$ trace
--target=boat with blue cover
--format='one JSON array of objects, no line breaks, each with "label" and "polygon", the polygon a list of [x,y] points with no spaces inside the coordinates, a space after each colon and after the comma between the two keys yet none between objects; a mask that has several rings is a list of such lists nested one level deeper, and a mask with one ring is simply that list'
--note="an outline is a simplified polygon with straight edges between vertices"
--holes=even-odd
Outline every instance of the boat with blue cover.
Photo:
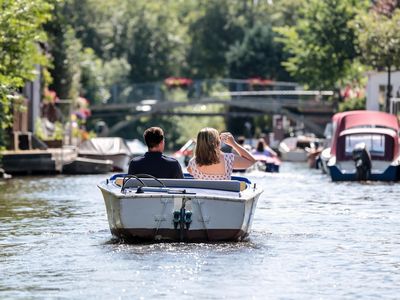
[{"label": "boat with blue cover", "polygon": [[160,179],[147,175],[134,175],[116,174],[98,185],[103,195],[110,229],[112,234],[119,239],[130,242],[151,241],[176,241],[193,242],[240,241],[246,238],[249,234],[258,200],[262,192],[261,188],[244,177],[232,177],[232,180],[200,180],[191,178],[186,175],[184,179]]}]

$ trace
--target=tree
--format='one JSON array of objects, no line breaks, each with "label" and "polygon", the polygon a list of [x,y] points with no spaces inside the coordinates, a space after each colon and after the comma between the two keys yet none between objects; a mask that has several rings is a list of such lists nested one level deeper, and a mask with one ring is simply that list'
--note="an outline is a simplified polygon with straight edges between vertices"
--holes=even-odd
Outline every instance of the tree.
[{"label": "tree", "polygon": [[355,27],[359,29],[358,42],[359,42],[360,52],[364,63],[378,69],[387,69],[388,73],[388,78],[386,104],[386,111],[389,111],[391,94],[391,71],[393,67],[400,67],[400,9],[395,9],[391,15],[385,14],[380,14],[373,10],[368,13],[360,15],[355,23]]},{"label": "tree", "polygon": [[274,39],[277,34],[273,32],[271,24],[267,22],[265,23],[257,22],[251,30],[246,30],[245,35],[243,40],[234,44],[226,54],[228,64],[230,69],[229,73],[232,78],[247,78],[256,77],[271,78],[277,80],[288,80],[290,77],[286,71],[281,65],[283,52],[281,45],[275,42]]},{"label": "tree", "polygon": [[53,19],[44,26],[48,36],[48,50],[51,56],[51,61],[52,65],[50,70],[53,80],[50,88],[56,92],[59,98],[64,99],[76,99],[79,95],[81,70],[79,64],[80,58],[80,54],[82,50],[82,46],[80,42],[75,36],[75,31],[69,23],[68,17],[64,14],[66,3],[62,2],[56,2],[53,12]]},{"label": "tree", "polygon": [[298,19],[296,25],[279,27],[275,29],[282,36],[276,40],[282,42],[285,50],[289,53],[289,57],[283,64],[288,71],[296,80],[305,84],[312,88],[325,89],[337,88],[352,70],[353,61],[358,55],[355,43],[357,34],[355,28],[349,25],[355,17],[358,9],[364,8],[364,1],[350,0],[328,0],[324,1],[312,0],[301,10],[302,17]]},{"label": "tree", "polygon": [[26,81],[32,80],[37,76],[35,65],[46,65],[47,60],[41,49],[40,45],[46,40],[46,36],[43,30],[43,25],[50,17],[49,13],[52,7],[49,3],[43,0],[19,1],[12,1],[0,0],[1,13],[0,14],[0,148],[5,146],[5,130],[11,125],[12,119],[12,111],[13,101],[15,97],[11,95],[16,92],[24,85]]},{"label": "tree", "polygon": [[212,78],[226,76],[228,73],[226,54],[234,43],[241,40],[244,36],[243,27],[240,23],[242,16],[239,19],[237,7],[231,5],[232,1],[221,0],[219,1],[201,1],[199,10],[202,14],[189,25],[189,33],[191,40],[191,45],[187,57],[191,75],[198,78]]}]

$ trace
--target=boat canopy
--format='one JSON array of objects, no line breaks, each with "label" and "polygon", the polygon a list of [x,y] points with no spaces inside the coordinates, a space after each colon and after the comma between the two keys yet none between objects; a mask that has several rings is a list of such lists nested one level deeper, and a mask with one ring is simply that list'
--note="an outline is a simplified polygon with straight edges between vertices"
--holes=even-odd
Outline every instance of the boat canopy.
[{"label": "boat canopy", "polygon": [[137,139],[134,139],[126,142],[133,156],[136,156],[145,154],[148,150],[147,146],[144,143]]},{"label": "boat canopy", "polygon": [[[357,110],[359,111],[352,111],[337,113],[332,117],[332,121],[334,130],[331,148],[331,155],[335,156],[337,155],[338,141],[343,132],[351,128],[359,130],[363,128],[366,130],[371,130],[374,128],[389,128],[394,131],[396,136],[398,136],[399,130],[399,123],[396,116],[388,113],[375,111]],[[397,153],[399,148],[396,145],[393,150]],[[395,142],[398,146],[398,142],[397,138]]]},{"label": "boat canopy", "polygon": [[79,154],[84,155],[109,155],[124,154],[131,155],[130,149],[122,138],[116,137],[101,137],[97,138],[93,138],[85,141],[79,146]]},{"label": "boat canopy", "polygon": [[375,111],[349,111],[335,114],[332,119],[334,123],[337,123],[337,128],[341,131],[351,128],[358,127],[378,127],[391,128],[398,132],[399,128],[399,123],[396,116],[388,113]]},{"label": "boat canopy", "polygon": [[340,136],[350,135],[363,134],[375,134],[386,135],[396,138],[397,134],[394,130],[386,128],[352,128],[342,131],[340,134]]}]

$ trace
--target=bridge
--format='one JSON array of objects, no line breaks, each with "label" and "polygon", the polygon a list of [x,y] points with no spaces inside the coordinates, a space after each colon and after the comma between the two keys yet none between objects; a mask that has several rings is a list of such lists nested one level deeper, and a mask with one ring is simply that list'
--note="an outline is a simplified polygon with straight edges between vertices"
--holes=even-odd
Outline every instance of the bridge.
[{"label": "bridge", "polygon": [[[323,135],[325,125],[330,119],[334,111],[334,103],[328,99],[333,96],[333,91],[307,91],[294,89],[294,84],[290,85],[284,83],[280,83],[285,89],[262,90],[258,91],[250,90],[244,90],[243,81],[235,80],[236,88],[232,88],[232,82],[225,80],[231,87],[221,92],[198,93],[198,91],[193,95],[184,100],[168,99],[161,97],[160,91],[141,99],[137,97],[131,100],[119,101],[114,100],[107,104],[92,106],[91,109],[93,118],[101,118],[113,116],[120,116],[121,120],[112,126],[108,132],[108,135],[113,135],[136,120],[145,116],[168,115],[191,116],[195,117],[204,116],[218,116],[233,117],[254,116],[266,114],[280,114],[285,115],[290,119],[297,122],[301,122],[305,128],[319,135]],[[209,105],[218,105],[226,107],[235,107],[241,109],[240,111],[228,110],[227,109],[223,112],[205,112],[200,108]],[[184,111],[178,108],[187,108],[191,111]],[[238,89],[236,84],[240,84]],[[278,87],[278,83],[274,88]]]}]

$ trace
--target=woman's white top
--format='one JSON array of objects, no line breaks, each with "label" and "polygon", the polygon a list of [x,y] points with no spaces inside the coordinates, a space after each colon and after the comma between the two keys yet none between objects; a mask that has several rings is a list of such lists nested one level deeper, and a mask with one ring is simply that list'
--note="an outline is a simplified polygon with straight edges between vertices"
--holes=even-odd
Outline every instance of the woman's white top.
[{"label": "woman's white top", "polygon": [[233,171],[234,154],[232,153],[224,153],[223,156],[225,168],[225,170],[224,174],[207,174],[200,171],[197,165],[194,157],[190,160],[188,166],[191,168],[192,174],[195,179],[210,180],[229,180],[231,179],[231,175]]}]

